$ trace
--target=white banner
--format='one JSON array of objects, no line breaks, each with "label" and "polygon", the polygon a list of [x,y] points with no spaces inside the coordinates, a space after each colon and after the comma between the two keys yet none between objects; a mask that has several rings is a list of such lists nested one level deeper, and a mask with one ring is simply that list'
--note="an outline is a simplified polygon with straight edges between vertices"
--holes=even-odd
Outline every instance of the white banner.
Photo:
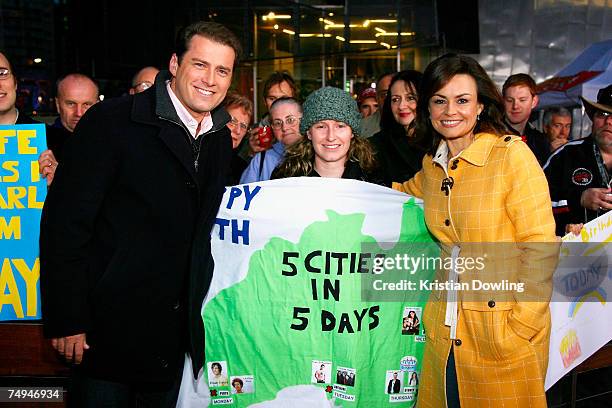
[{"label": "white banner", "polygon": [[554,288],[550,309],[552,321],[548,370],[545,385],[547,390],[564,376],[612,339],[612,306],[609,301],[612,290],[612,270],[610,266],[612,255],[610,243],[612,239],[612,210],[585,225],[580,235],[568,234],[563,239],[558,267],[553,278]]}]

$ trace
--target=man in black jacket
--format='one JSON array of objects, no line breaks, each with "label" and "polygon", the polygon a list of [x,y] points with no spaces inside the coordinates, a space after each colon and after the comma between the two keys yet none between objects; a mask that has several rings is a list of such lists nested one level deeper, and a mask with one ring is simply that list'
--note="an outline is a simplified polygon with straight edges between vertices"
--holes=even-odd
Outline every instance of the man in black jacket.
[{"label": "man in black jacket", "polygon": [[395,394],[400,392],[401,382],[398,378],[398,374],[399,373],[395,372],[393,373],[393,377],[389,382],[387,388],[387,393],[390,394]]},{"label": "man in black jacket", "polygon": [[545,162],[549,155],[549,149],[547,140],[544,134],[533,127],[529,122],[529,120],[532,110],[536,108],[539,101],[536,91],[536,85],[534,80],[529,75],[522,73],[509,76],[502,87],[502,92],[505,109],[505,121],[509,131],[518,136],[521,136],[524,142],[529,146],[541,165]]},{"label": "man in black jacket", "polygon": [[64,158],[56,173],[43,210],[40,245],[42,308],[45,332],[58,352],[71,362],[78,364],[75,392],[76,406],[88,406],[94,402],[107,406],[131,406],[140,402],[154,406],[172,406],[176,399],[185,353],[190,352],[196,371],[203,365],[204,336],[200,308],[212,275],[213,263],[210,251],[210,231],[222,197],[231,159],[232,143],[227,123],[230,117],[220,105],[231,83],[233,70],[240,53],[240,42],[228,29],[218,23],[200,22],[186,27],[179,35],[167,71],[160,72],[153,87],[142,93],[96,104],[81,119],[64,149]]},{"label": "man in black jacket", "polygon": [[598,91],[597,103],[582,98],[587,114],[593,122],[591,136],[569,142],[555,151],[544,165],[544,171],[548,180],[556,225],[557,235],[563,236],[567,231],[572,230],[571,225],[585,223],[612,209],[612,191],[610,187],[612,180],[612,84]]}]

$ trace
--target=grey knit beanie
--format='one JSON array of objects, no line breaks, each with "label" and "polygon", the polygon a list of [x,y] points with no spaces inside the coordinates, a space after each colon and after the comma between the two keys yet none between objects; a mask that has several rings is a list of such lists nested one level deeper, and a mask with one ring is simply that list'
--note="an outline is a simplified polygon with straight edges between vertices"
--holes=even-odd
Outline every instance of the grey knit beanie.
[{"label": "grey knit beanie", "polygon": [[300,132],[305,135],[307,131],[316,123],[323,120],[334,120],[345,123],[350,126],[354,135],[358,137],[360,129],[361,118],[356,101],[346,92],[338,88],[332,87],[324,87],[315,91],[308,96],[303,105],[303,115],[300,124]]}]

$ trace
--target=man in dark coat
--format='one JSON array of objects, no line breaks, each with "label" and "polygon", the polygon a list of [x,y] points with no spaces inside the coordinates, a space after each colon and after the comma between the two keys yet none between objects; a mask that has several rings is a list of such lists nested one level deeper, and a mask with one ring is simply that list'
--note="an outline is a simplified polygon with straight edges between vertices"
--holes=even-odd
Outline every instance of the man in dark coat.
[{"label": "man in dark coat", "polygon": [[544,171],[548,181],[556,224],[556,234],[561,236],[570,231],[574,231],[578,224],[587,223],[612,209],[612,191],[610,187],[612,183],[612,84],[599,90],[596,103],[582,97],[586,113],[592,121],[592,132],[588,137],[572,141],[567,143],[555,151],[544,165]]},{"label": "man in dark coat", "polygon": [[534,80],[529,75],[522,73],[509,76],[502,87],[502,92],[505,109],[505,121],[509,131],[518,136],[521,136],[524,142],[529,146],[541,165],[543,165],[549,155],[549,149],[547,140],[544,134],[533,127],[529,122],[529,120],[532,110],[536,108],[539,102],[536,92],[536,85]]},{"label": "man in dark coat", "polygon": [[392,394],[399,393],[400,391],[401,383],[399,379],[398,378],[398,373],[394,372],[393,374],[393,378],[389,381],[387,388],[387,392],[388,394]]},{"label": "man in dark coat", "polygon": [[131,406],[136,401],[145,401],[153,406],[172,406],[176,400],[185,354],[190,353],[196,371],[203,365],[204,336],[200,308],[212,276],[213,262],[210,251],[210,233],[223,193],[232,153],[230,132],[226,125],[230,117],[220,105],[230,85],[234,66],[240,53],[240,42],[228,29],[217,23],[201,22],[190,25],[179,34],[168,70],[160,72],[153,87],[142,93],[96,104],[81,119],[64,149],[64,158],[56,173],[43,210],[40,245],[42,308],[45,332],[61,355],[79,365],[75,377],[77,406],[88,406],[93,402],[107,406]]}]

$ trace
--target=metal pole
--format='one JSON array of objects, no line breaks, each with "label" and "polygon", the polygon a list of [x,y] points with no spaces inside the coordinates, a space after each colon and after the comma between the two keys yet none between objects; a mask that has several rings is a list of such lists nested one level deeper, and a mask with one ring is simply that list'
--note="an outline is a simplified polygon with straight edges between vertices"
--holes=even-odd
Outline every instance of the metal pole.
[{"label": "metal pole", "polygon": [[322,83],[322,87],[325,87],[326,85],[326,72],[325,57],[326,56],[322,55],[321,60],[321,69]]},{"label": "metal pole", "polygon": [[346,54],[350,48],[350,42],[351,34],[350,30],[349,5],[349,0],[345,0],[344,11],[344,28],[343,33],[345,40],[344,44],[343,67],[343,80],[342,89],[346,90],[346,86],[348,74],[347,69],[347,58]]},{"label": "metal pole", "polygon": [[257,86],[258,64],[258,35],[257,31],[258,27],[257,18],[257,14],[255,11],[253,14],[253,31],[254,29],[253,38],[253,120],[256,124],[258,120],[258,90]]},{"label": "metal pole", "polygon": [[[326,66],[325,57],[326,59],[325,52],[325,42],[324,31],[321,26],[321,23],[320,26],[321,30],[320,31],[323,36],[321,39],[321,86],[324,87],[326,86]],[[324,11],[323,12],[322,10],[321,15],[324,19],[325,16]]]},{"label": "metal pole", "polygon": [[402,28],[401,26],[400,5],[400,0],[396,1],[396,7],[397,29],[397,52],[396,57],[397,63],[397,72],[401,71],[401,32]]},{"label": "metal pole", "polygon": [[347,81],[347,58],[345,54],[343,57],[343,89],[345,89]]},{"label": "metal pole", "polygon": [[253,74],[253,121],[257,123],[258,117],[258,108],[257,110],[258,105],[258,101],[257,96],[258,92],[257,83],[257,74],[258,62],[254,59],[253,66],[253,70],[252,68]]}]

